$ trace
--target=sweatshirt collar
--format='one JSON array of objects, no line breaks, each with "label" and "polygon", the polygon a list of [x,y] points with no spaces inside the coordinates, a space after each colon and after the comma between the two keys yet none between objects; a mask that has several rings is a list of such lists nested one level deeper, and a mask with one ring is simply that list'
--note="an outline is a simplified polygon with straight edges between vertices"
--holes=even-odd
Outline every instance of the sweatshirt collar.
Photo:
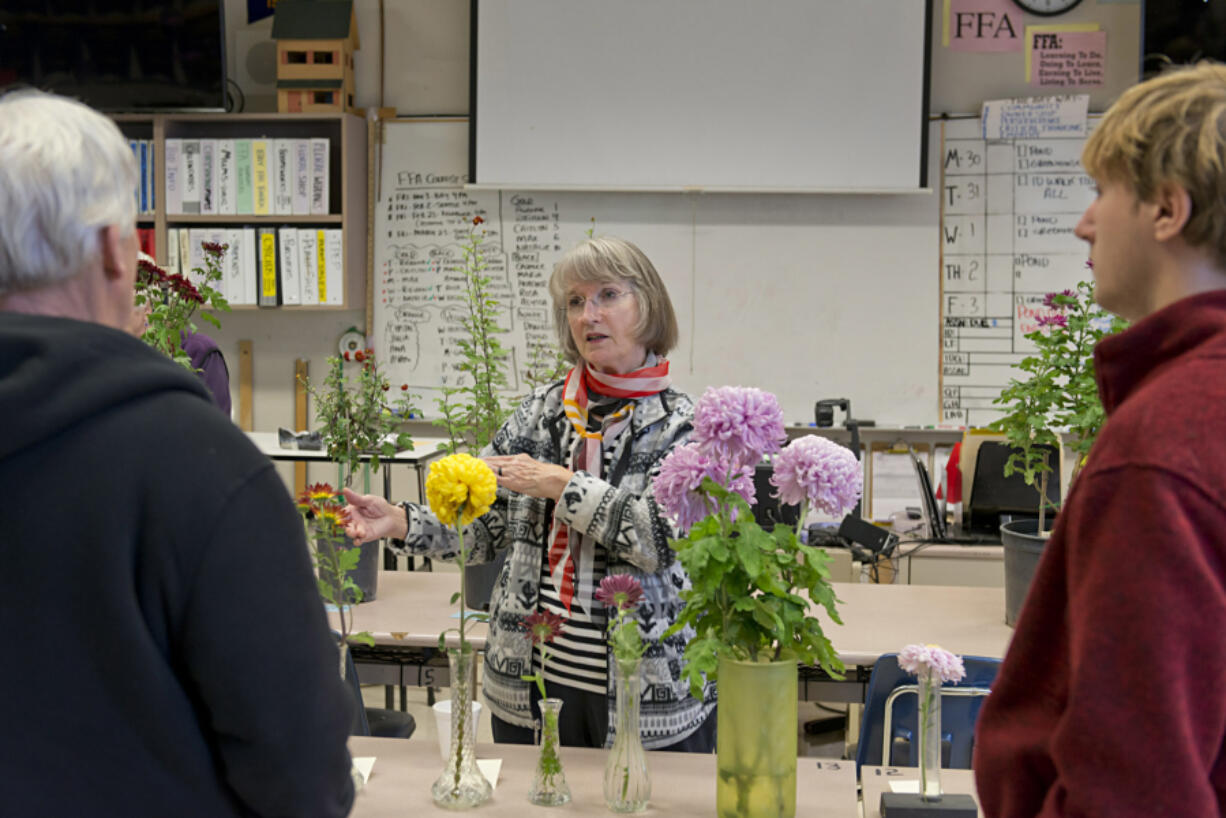
[{"label": "sweatshirt collar", "polygon": [[[1104,409],[1110,414],[1154,373],[1170,361],[1198,352],[1203,345],[1226,332],[1226,290],[1217,290],[1183,298],[1142,319],[1125,331],[1100,341],[1094,351],[1096,377]],[[1226,343],[1222,343],[1221,352],[1226,356]]]}]

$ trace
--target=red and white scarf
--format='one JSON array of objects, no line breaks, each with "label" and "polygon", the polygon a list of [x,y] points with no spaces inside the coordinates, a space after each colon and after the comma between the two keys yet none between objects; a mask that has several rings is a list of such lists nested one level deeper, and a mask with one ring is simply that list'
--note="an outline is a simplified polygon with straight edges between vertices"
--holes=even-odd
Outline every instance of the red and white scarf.
[{"label": "red and white scarf", "polygon": [[[628,403],[604,419],[598,431],[589,431],[588,391],[608,397],[635,399],[648,397],[666,389],[670,384],[668,360],[658,360],[650,353],[644,367],[630,373],[619,375],[598,372],[587,365],[572,368],[567,375],[563,389],[564,411],[575,432],[575,442],[571,452],[569,466],[572,471],[586,471],[598,478],[603,476],[603,445],[614,441],[630,424],[636,403]],[[558,521],[556,510],[548,541],[548,554],[550,574],[563,604],[569,613],[575,594],[577,577],[583,609],[590,611],[593,586],[594,541]]]}]

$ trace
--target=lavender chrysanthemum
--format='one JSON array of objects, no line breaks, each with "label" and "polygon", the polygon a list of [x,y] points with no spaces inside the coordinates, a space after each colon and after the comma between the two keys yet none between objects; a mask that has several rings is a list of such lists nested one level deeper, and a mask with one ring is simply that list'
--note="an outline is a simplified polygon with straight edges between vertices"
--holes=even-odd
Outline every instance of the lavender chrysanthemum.
[{"label": "lavender chrysanthemum", "polygon": [[961,681],[965,675],[965,667],[960,657],[933,644],[925,645],[911,644],[903,648],[898,655],[898,662],[901,669],[917,676],[930,674],[933,679],[945,683]]},{"label": "lavender chrysanthemum", "polygon": [[794,440],[774,458],[771,482],[778,490],[777,495],[783,504],[797,505],[807,499],[812,506],[832,516],[841,517],[854,508],[861,495],[863,487],[863,474],[860,463],[849,449],[825,438],[810,435]]},{"label": "lavender chrysanthemum", "polygon": [[764,455],[777,452],[785,436],[782,410],[773,394],[751,387],[726,386],[718,388],[708,388],[696,404],[693,439],[704,453],[716,458],[734,468],[756,465]]},{"label": "lavender chrysanthemum", "polygon": [[[702,519],[716,510],[716,503],[699,490],[704,477],[709,477],[724,485],[725,472],[716,461],[702,453],[696,444],[690,443],[673,450],[662,462],[659,473],[652,483],[656,500],[683,534]],[[734,474],[729,487],[752,505],[755,499],[755,490],[749,468],[738,468]]]}]

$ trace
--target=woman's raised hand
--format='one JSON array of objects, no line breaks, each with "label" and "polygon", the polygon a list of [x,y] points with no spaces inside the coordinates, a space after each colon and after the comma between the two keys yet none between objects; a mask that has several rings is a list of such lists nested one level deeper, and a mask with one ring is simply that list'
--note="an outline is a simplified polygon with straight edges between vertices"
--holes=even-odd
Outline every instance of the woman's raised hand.
[{"label": "woman's raised hand", "polygon": [[499,486],[528,496],[559,501],[563,490],[573,476],[573,472],[562,466],[539,461],[526,454],[496,455],[482,458],[495,473]]}]

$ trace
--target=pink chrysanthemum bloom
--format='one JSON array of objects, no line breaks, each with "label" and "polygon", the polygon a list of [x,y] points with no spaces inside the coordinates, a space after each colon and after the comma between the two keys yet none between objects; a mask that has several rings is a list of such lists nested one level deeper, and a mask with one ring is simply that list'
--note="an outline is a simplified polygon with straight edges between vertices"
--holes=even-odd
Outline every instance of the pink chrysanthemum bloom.
[{"label": "pink chrysanthemum bloom", "polygon": [[[660,470],[653,482],[653,491],[656,500],[683,534],[708,515],[716,511],[715,503],[699,490],[704,477],[710,477],[722,485],[725,480],[725,473],[714,460],[701,452],[696,444],[690,443],[673,450],[661,463]],[[751,472],[748,468],[738,468],[732,477],[730,488],[752,505],[756,498]]]},{"label": "pink chrysanthemum bloom", "polygon": [[792,441],[773,461],[773,474],[770,481],[778,490],[777,495],[783,504],[798,505],[807,499],[812,506],[831,516],[841,517],[854,508],[861,495],[863,487],[863,473],[860,463],[849,449],[825,438],[810,435]]},{"label": "pink chrysanthemum bloom", "polygon": [[957,682],[965,677],[965,668],[961,658],[935,644],[924,645],[912,644],[903,648],[898,655],[898,662],[901,669],[916,676],[927,675],[933,680],[943,683]]},{"label": "pink chrysanthemum bloom", "polygon": [[750,387],[725,386],[718,388],[708,388],[696,404],[695,410],[693,442],[697,443],[703,453],[716,458],[734,468],[756,465],[764,455],[776,453],[785,437],[783,413],[774,394]]},{"label": "pink chrysanthemum bloom", "polygon": [[615,608],[621,611],[628,611],[633,609],[637,606],[643,595],[642,587],[636,578],[627,574],[606,575],[601,581],[599,587],[594,594],[594,598],[607,606]]},{"label": "pink chrysanthemum bloom", "polygon": [[1044,306],[1050,309],[1065,310],[1069,305],[1071,300],[1076,300],[1076,293],[1068,288],[1060,292],[1052,292],[1045,295],[1043,302]]},{"label": "pink chrysanthemum bloom", "polygon": [[1048,326],[1068,327],[1068,316],[1061,314],[1049,314],[1047,315],[1039,315],[1036,320],[1039,327]]}]

